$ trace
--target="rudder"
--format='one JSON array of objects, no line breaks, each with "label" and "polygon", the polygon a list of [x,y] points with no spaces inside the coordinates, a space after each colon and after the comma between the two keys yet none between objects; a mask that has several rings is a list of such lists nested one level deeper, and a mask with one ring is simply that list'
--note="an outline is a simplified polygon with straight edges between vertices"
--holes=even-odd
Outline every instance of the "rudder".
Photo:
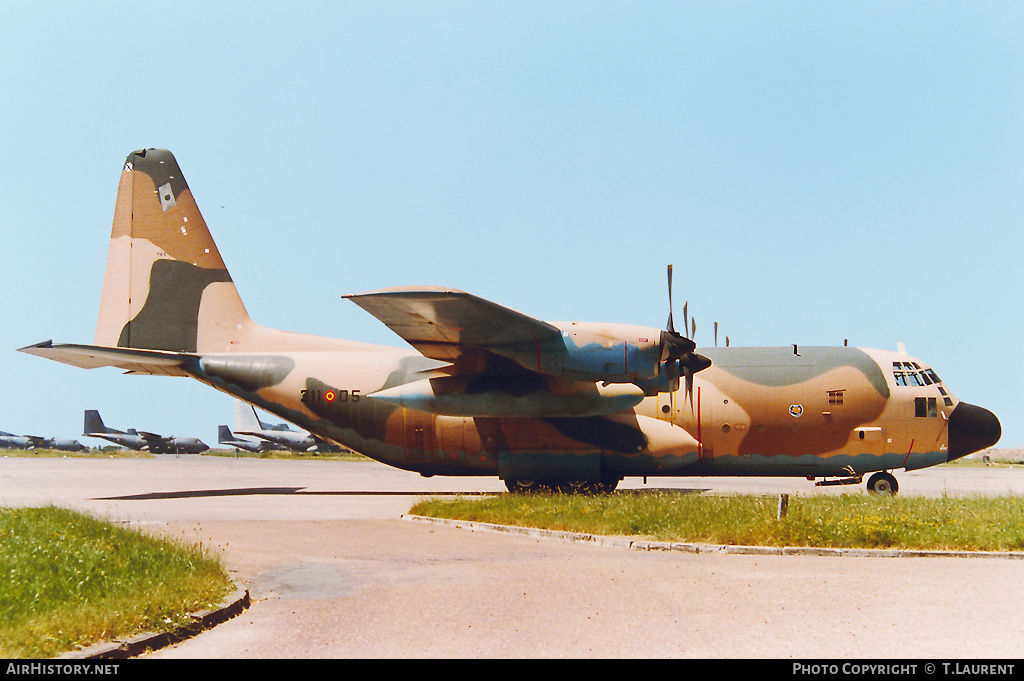
[{"label": "rudder", "polygon": [[107,428],[103,422],[98,410],[85,410],[84,415],[84,423],[83,434],[88,435],[92,433],[99,433],[120,432]]}]

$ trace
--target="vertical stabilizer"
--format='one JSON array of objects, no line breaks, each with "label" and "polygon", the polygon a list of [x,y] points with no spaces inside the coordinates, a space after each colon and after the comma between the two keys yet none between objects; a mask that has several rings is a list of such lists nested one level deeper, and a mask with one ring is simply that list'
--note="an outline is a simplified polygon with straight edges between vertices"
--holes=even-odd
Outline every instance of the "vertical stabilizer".
[{"label": "vertical stabilizer", "polygon": [[133,152],[126,160],[120,178],[95,340],[96,345],[184,352],[222,352],[236,349],[251,322],[173,154],[166,150],[148,149]]},{"label": "vertical stabilizer", "polygon": [[254,432],[264,429],[255,411],[254,407],[240,400],[236,401],[235,430],[239,432]]},{"label": "vertical stabilizer", "polygon": [[83,435],[87,435],[95,433],[111,433],[120,434],[123,432],[106,427],[102,420],[98,410],[85,410],[84,415],[84,424]]}]

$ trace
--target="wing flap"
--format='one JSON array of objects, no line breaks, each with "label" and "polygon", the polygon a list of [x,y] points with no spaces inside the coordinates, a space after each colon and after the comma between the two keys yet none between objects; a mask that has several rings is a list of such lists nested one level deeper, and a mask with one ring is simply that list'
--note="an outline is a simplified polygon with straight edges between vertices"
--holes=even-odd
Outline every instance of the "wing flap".
[{"label": "wing flap", "polygon": [[561,331],[555,326],[462,291],[438,287],[399,287],[343,296],[351,300],[382,322],[427,357],[450,361],[459,358],[467,348],[479,348],[541,342],[560,336]]}]

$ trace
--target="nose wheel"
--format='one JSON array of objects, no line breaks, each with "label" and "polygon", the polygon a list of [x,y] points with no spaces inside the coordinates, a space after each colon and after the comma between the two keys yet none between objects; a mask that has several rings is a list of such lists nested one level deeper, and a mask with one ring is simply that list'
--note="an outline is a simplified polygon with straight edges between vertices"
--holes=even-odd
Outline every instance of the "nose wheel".
[{"label": "nose wheel", "polygon": [[868,479],[867,486],[868,493],[883,495],[894,495],[898,493],[899,486],[895,477],[889,473],[882,471],[874,474]]}]

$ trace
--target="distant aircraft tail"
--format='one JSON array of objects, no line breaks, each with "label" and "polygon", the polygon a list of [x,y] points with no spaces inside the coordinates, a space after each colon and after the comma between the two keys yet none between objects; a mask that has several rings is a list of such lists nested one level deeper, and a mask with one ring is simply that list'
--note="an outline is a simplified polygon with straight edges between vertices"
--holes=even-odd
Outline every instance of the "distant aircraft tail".
[{"label": "distant aircraft tail", "polygon": [[238,432],[255,432],[263,429],[263,425],[260,421],[253,406],[238,399],[236,402],[235,429]]},{"label": "distant aircraft tail", "polygon": [[227,425],[218,425],[218,444],[232,443],[235,439],[231,431]]},{"label": "distant aircraft tail", "polygon": [[106,427],[101,418],[98,410],[85,410],[84,415],[84,427],[83,434],[88,435],[94,433],[121,433],[119,431]]},{"label": "distant aircraft tail", "polygon": [[132,152],[125,161],[119,185],[95,340],[98,346],[182,352],[220,352],[236,350],[253,325],[173,155],[167,150],[148,149]]}]

